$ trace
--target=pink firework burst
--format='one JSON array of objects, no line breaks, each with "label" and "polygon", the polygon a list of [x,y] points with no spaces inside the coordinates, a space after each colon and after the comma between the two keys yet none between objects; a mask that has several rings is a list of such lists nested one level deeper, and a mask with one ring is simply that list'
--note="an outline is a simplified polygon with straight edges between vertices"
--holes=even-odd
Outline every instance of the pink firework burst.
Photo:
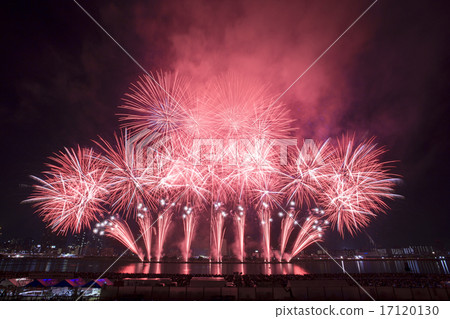
[{"label": "pink firework burst", "polygon": [[330,164],[330,160],[333,150],[327,139],[325,142],[316,146],[316,143],[304,143],[302,149],[297,151],[298,156],[289,162],[283,177],[284,181],[283,191],[288,195],[288,201],[293,200],[300,205],[304,203],[309,206],[325,186],[329,176]]},{"label": "pink firework burst", "polygon": [[125,218],[136,212],[133,208],[136,203],[145,203],[146,206],[155,207],[154,203],[158,194],[158,185],[159,179],[154,174],[154,166],[148,165],[144,157],[143,150],[135,147],[130,141],[125,131],[125,135],[120,137],[116,136],[116,143],[113,145],[102,139],[101,143],[97,143],[105,153],[101,158],[108,170],[107,179],[108,187],[110,194],[109,201],[114,212],[123,214]]},{"label": "pink firework burst", "polygon": [[177,135],[184,126],[188,115],[186,111],[189,107],[190,103],[188,81],[184,78],[175,73],[167,73],[159,72],[150,76],[146,74],[130,87],[131,93],[125,94],[124,103],[121,108],[127,111],[120,115],[120,120],[124,122],[123,127],[130,129],[133,133],[144,132],[148,132],[148,134],[161,134],[165,136],[172,136]]},{"label": "pink firework burst", "polygon": [[79,148],[75,149],[68,149],[50,158],[54,162],[48,165],[51,170],[44,172],[45,178],[32,177],[39,183],[34,186],[34,190],[27,202],[33,203],[37,211],[54,231],[64,234],[69,232],[76,233],[80,232],[84,228],[88,228],[91,222],[96,221],[103,216],[105,200],[108,193],[106,181],[106,169],[98,159],[92,149]]},{"label": "pink firework burst", "polygon": [[221,138],[257,138],[261,139],[280,138],[286,138],[292,129],[291,126],[292,121],[288,113],[288,109],[269,94],[267,86],[260,85],[254,81],[242,77],[235,74],[228,74],[220,76],[209,84],[205,94],[206,97],[205,102],[213,111],[216,124],[214,133]]},{"label": "pink firework burst", "polygon": [[387,208],[384,200],[397,197],[393,192],[393,188],[397,180],[388,171],[388,163],[381,162],[379,158],[385,151],[373,144],[373,139],[357,145],[353,138],[346,137],[339,141],[331,163],[331,171],[327,181],[327,185],[321,193],[320,199],[326,211],[326,215],[334,227],[343,235],[346,229],[352,236],[360,229],[367,226],[372,218]]}]

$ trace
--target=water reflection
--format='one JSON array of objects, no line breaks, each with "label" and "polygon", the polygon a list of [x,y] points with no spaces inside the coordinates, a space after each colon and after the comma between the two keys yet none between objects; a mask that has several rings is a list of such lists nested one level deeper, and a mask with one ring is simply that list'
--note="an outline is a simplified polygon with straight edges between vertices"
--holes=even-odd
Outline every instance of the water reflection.
[{"label": "water reflection", "polygon": [[[110,268],[110,272],[160,274],[164,273],[199,274],[232,274],[236,272],[247,274],[295,274],[299,275],[308,274],[324,274],[343,273],[343,268],[350,273],[403,273],[408,272],[426,274],[450,274],[447,259],[437,260],[337,260],[338,264],[331,260],[301,261],[297,263],[276,263],[272,264],[262,263],[199,263],[195,262],[189,263],[149,263],[131,262],[124,260],[120,260]],[[56,258],[52,259],[40,258],[26,258],[16,259],[0,259],[0,271],[31,272],[35,271],[40,272],[102,272],[110,267],[114,259],[70,259]]]},{"label": "water reflection", "polygon": [[190,269],[190,265],[189,263],[185,263],[182,267],[182,272],[180,273],[185,274],[190,274],[191,268]]},{"label": "water reflection", "polygon": [[270,264],[264,264],[264,271],[263,273],[267,275],[272,275],[272,265]]}]

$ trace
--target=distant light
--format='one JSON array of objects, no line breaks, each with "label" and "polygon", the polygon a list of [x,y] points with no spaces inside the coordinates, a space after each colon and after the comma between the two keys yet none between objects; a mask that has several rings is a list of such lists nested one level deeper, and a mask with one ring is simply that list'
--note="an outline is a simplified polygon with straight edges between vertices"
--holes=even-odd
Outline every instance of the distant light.
[{"label": "distant light", "polygon": [[273,219],[271,218],[270,217],[269,222],[273,222]]},{"label": "distant light", "polygon": [[160,214],[159,219],[162,219],[164,217],[161,215]]},{"label": "distant light", "polygon": [[240,221],[242,219],[240,217],[236,217],[238,218],[236,219]]},{"label": "distant light", "polygon": [[326,220],[323,222],[327,225],[330,223],[328,222],[330,221]]},{"label": "distant light", "polygon": [[184,210],[187,211],[188,209],[188,207],[186,206],[184,206]]},{"label": "distant light", "polygon": [[160,200],[161,205],[165,206],[163,205],[165,205],[165,200],[163,199]]},{"label": "distant light", "polygon": [[[96,228],[94,228],[93,231],[95,234],[98,233],[98,229]],[[39,247],[39,246],[38,245],[38,247]]]},{"label": "distant light", "polygon": [[96,227],[100,227],[100,223],[98,223],[97,222]]},{"label": "distant light", "polygon": [[315,229],[318,227],[315,225],[313,225],[312,228]]},{"label": "distant light", "polygon": [[238,206],[238,209],[242,211],[243,211],[243,207],[242,206]]},{"label": "distant light", "polygon": [[188,215],[184,214],[181,216],[185,219],[187,216]]},{"label": "distant light", "polygon": [[264,202],[263,201],[263,205],[266,209],[268,206],[268,204]]},{"label": "distant light", "polygon": [[142,203],[139,203],[138,205],[138,209],[141,209],[142,207]]},{"label": "distant light", "polygon": [[112,215],[111,220],[115,220],[115,217],[113,216]]},{"label": "distant light", "polygon": [[243,216],[245,214],[242,212],[240,212],[240,216]]},{"label": "distant light", "polygon": [[171,206],[175,206],[176,205],[174,201],[171,205]]},{"label": "distant light", "polygon": [[320,232],[322,231],[322,228],[320,226],[316,229]]},{"label": "distant light", "polygon": [[292,212],[291,214],[290,212],[289,217],[291,217],[292,219],[293,215]]},{"label": "distant light", "polygon": [[281,213],[280,211],[278,214],[279,217],[282,217],[283,215],[282,211]]},{"label": "distant light", "polygon": [[265,222],[266,221],[261,221],[261,225],[262,223],[264,226]]},{"label": "distant light", "polygon": [[291,206],[295,206],[295,202],[293,201],[291,201],[290,204]]},{"label": "distant light", "polygon": [[102,232],[101,230],[99,234],[102,236],[104,235],[104,231],[102,229]]},{"label": "distant light", "polygon": [[146,212],[147,211],[147,207],[145,207],[142,209]]},{"label": "distant light", "polygon": [[255,253],[258,253],[260,251],[256,250],[255,249]]},{"label": "distant light", "polygon": [[222,212],[222,216],[225,217],[228,215],[224,212]]}]

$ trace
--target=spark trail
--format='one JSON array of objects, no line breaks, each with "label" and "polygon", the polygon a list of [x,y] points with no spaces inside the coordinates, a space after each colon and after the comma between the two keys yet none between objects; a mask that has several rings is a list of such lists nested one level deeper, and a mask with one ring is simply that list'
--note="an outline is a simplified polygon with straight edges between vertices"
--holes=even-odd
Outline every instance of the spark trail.
[{"label": "spark trail", "polygon": [[211,252],[213,256],[213,260],[217,262],[222,262],[222,250],[225,232],[224,222],[227,215],[225,211],[221,208],[221,203],[215,203],[215,210],[212,215],[212,219],[211,223],[212,227],[212,247]]},{"label": "spark trail", "polygon": [[315,242],[319,242],[323,240],[323,233],[326,229],[327,225],[321,223],[319,217],[311,216],[306,218],[305,222],[301,226],[301,228],[296,238],[291,254],[288,256],[287,261],[291,261],[293,257],[297,255],[310,245]]},{"label": "spark trail", "polygon": [[286,248],[289,239],[291,234],[294,229],[295,224],[294,224],[298,214],[298,212],[296,212],[294,208],[292,208],[286,213],[279,212],[280,217],[282,217],[281,225],[280,244],[280,252],[279,261],[281,262],[283,258]]},{"label": "spark trail", "polygon": [[152,241],[152,233],[153,229],[152,224],[152,219],[151,214],[146,211],[148,210],[144,207],[143,211],[138,213],[137,216],[137,222],[139,226],[139,231],[144,242],[147,259],[149,261],[151,261]]},{"label": "spark trail", "polygon": [[144,255],[141,251],[137,245],[134,237],[127,223],[124,221],[117,218],[111,217],[112,218],[106,222],[104,233],[107,236],[116,239],[132,252],[137,255],[140,260],[144,262]]},{"label": "spark trail", "polygon": [[188,261],[190,256],[191,248],[192,241],[194,237],[196,225],[197,222],[195,213],[191,207],[185,206],[185,211],[182,216],[183,220],[184,238],[183,246],[182,251],[183,257],[186,262]]},{"label": "spark trail", "polygon": [[238,259],[242,262],[244,261],[245,257],[245,241],[244,243],[245,235],[245,231],[246,213],[244,208],[240,205],[239,204],[237,212],[235,212],[234,217],[234,222],[237,235],[237,239],[239,247],[239,252]]}]

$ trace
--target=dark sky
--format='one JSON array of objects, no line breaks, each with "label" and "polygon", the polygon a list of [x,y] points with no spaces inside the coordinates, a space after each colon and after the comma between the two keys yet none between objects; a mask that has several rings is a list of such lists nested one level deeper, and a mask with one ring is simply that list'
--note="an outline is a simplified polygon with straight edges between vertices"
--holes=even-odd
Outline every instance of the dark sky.
[{"label": "dark sky", "polygon": [[[404,176],[397,191],[404,199],[390,202],[391,209],[372,223],[367,231],[379,246],[399,246],[420,244],[447,245],[449,241],[450,185],[449,82],[450,60],[450,15],[446,1],[393,1],[381,0],[282,98],[295,116],[299,136],[309,138],[337,137],[349,131],[362,138],[376,136],[378,143],[389,149],[384,160],[398,160],[394,173]],[[130,83],[143,73],[72,1],[7,1],[2,4],[1,18],[2,42],[2,83],[0,99],[1,185],[0,225],[3,229],[3,237],[39,237],[45,227],[30,206],[19,204],[30,194],[31,174],[40,175],[48,156],[64,147],[91,146],[99,134],[109,140],[118,129],[117,108]],[[270,84],[275,93],[283,91],[370,5],[371,1],[253,1],[216,3],[209,1],[79,1],[127,51],[148,70],[178,70],[201,82],[223,72],[238,71]],[[354,238],[331,240],[338,247],[356,247],[368,242],[364,233]]]}]

